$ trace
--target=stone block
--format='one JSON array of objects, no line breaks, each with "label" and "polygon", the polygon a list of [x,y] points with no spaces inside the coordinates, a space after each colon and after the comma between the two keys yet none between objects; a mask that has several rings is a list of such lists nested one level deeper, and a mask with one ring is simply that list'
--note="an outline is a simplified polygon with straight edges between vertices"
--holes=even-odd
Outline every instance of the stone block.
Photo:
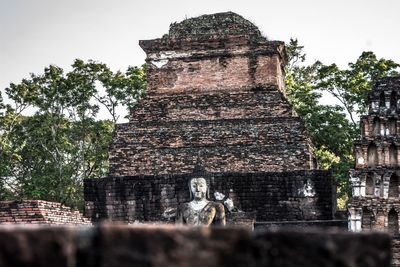
[{"label": "stone block", "polygon": [[0,226],[0,266],[5,267],[71,267],[75,266],[76,240],[77,230],[72,228],[50,227],[24,227]]},{"label": "stone block", "polygon": [[241,228],[230,228],[182,227],[154,225],[114,225],[108,224],[92,227],[79,228],[53,227],[32,227],[28,228],[14,227],[0,227],[0,266],[5,267],[52,267],[56,266],[75,267],[122,267],[126,266],[149,267],[188,267],[229,267],[234,266],[259,267],[263,266],[288,267],[345,266],[352,267],[390,267],[390,239],[388,235],[376,233],[366,234],[357,234],[326,232],[306,232],[284,231],[254,232]]}]

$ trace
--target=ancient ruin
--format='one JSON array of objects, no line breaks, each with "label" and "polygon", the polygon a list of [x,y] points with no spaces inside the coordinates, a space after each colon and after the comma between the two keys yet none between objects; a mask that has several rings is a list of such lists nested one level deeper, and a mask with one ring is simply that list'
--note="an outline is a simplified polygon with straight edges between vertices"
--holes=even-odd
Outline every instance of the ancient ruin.
[{"label": "ancient ruin", "polygon": [[60,203],[38,200],[24,200],[20,201],[0,201],[0,225],[20,224],[25,225],[31,224],[42,225],[91,225],[91,221],[82,216],[79,211],[74,211],[70,208],[65,206]]},{"label": "ancient ruin", "polygon": [[[287,59],[283,42],[269,40],[262,36],[257,27],[237,14],[226,12],[194,18],[171,24],[169,33],[158,39],[139,42],[147,55],[148,94],[131,111],[129,123],[117,125],[110,150],[110,172],[107,178],[84,180],[85,214],[95,223],[106,220],[123,224],[99,224],[86,228],[58,227],[43,227],[39,228],[9,226],[0,228],[0,266],[269,266],[330,266],[389,267],[391,259],[389,235],[381,233],[360,234],[315,230],[307,227],[343,227],[345,220],[335,220],[336,192],[330,172],[318,170],[313,153],[313,146],[302,121],[292,109],[285,97],[284,68]],[[400,262],[399,220],[400,204],[397,135],[400,131],[398,120],[400,77],[381,79],[369,96],[370,112],[361,119],[362,139],[354,142],[357,164],[351,175],[354,197],[349,206],[349,229],[353,231],[383,230],[392,234],[394,266]],[[35,201],[0,202],[0,224],[78,225],[91,223],[78,213],[55,202]],[[263,230],[276,227],[289,226],[308,231],[252,231],[231,225],[240,225]],[[167,223],[179,223],[198,226],[221,225],[228,227],[176,227]]]},{"label": "ancient ruin", "polygon": [[148,84],[147,95],[131,111],[129,123],[117,125],[109,153],[110,167],[109,177],[85,181],[85,214],[94,221],[106,220],[128,222],[174,222],[178,205],[191,201],[186,185],[192,177],[204,177],[210,185],[210,196],[223,196],[221,202],[230,203],[235,207],[232,212],[226,210],[227,224],[252,224],[256,220],[256,227],[268,226],[272,223],[286,221],[317,225],[332,221],[335,209],[335,190],[330,172],[317,170],[311,141],[302,121],[292,109],[285,96],[284,69],[287,59],[284,43],[263,37],[257,27],[243,17],[231,12],[199,16],[171,24],[169,33],[158,39],[139,41],[146,54]]},{"label": "ancient ruin", "polygon": [[400,111],[400,103],[399,99],[400,91],[400,77],[388,77],[379,80],[368,96],[369,110],[368,115],[361,116],[361,139],[354,142],[354,146],[356,161],[356,166],[351,172],[351,176],[350,181],[352,186],[353,198],[348,206],[349,212],[349,230],[357,232],[375,230],[388,232],[394,236],[394,255],[395,259],[394,263],[400,264],[400,241],[398,240],[399,228],[400,197],[399,182],[400,173],[398,169],[399,158],[398,147],[398,138],[400,131],[399,117]]},{"label": "ancient ruin", "polygon": [[350,218],[350,223],[349,228],[353,231],[358,231],[370,229],[387,230],[392,233],[398,233],[399,225],[398,227],[399,199],[399,179],[398,164],[399,160],[398,155],[398,146],[397,141],[399,130],[398,118],[399,114],[398,101],[398,96],[400,89],[400,77],[389,77],[379,80],[373,90],[369,95],[369,114],[361,117],[361,126],[362,132],[361,139],[354,142],[354,146],[356,161],[356,166],[351,172],[351,183],[353,191],[353,199],[349,206]]}]

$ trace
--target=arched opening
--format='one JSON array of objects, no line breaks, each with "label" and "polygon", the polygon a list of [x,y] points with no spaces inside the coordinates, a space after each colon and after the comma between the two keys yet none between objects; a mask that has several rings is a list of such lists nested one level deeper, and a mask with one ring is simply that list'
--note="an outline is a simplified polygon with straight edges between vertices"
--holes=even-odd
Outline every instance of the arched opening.
[{"label": "arched opening", "polygon": [[362,229],[363,231],[367,230],[371,230],[372,226],[372,213],[368,210],[365,208],[363,209],[362,218]]},{"label": "arched opening", "polygon": [[386,194],[389,193],[385,190],[386,188],[383,177],[383,175],[380,180],[380,196],[386,196]]},{"label": "arched opening", "polygon": [[316,158],[314,157],[312,157],[311,164],[311,169],[318,169],[318,163]]},{"label": "arched opening", "polygon": [[390,98],[390,109],[393,111],[395,111],[397,107],[397,93],[394,91],[392,91]]},{"label": "arched opening", "polygon": [[397,147],[393,144],[391,144],[389,148],[389,163],[391,167],[393,167],[397,166]]},{"label": "arched opening", "polygon": [[368,148],[368,165],[369,167],[373,167],[377,165],[378,163],[378,159],[377,148],[375,144],[373,143],[371,143]]},{"label": "arched opening", "polygon": [[399,180],[398,176],[394,173],[393,173],[390,178],[389,187],[389,197],[399,198]]},{"label": "arched opening", "polygon": [[355,154],[356,152],[356,156],[357,164],[359,165],[363,165],[367,162],[366,161],[364,157],[364,154],[361,148],[357,149],[356,148]]},{"label": "arched opening", "polygon": [[367,124],[367,121],[362,121],[362,126],[361,130],[362,128],[361,132],[362,130],[361,135],[364,136],[369,136]]},{"label": "arched opening", "polygon": [[388,124],[389,134],[393,136],[396,135],[397,131],[396,119],[392,118],[390,118],[388,122]]},{"label": "arched opening", "polygon": [[373,121],[373,135],[375,136],[379,136],[380,134],[380,119],[377,117],[375,117]]},{"label": "arched opening", "polygon": [[391,209],[388,215],[388,232],[393,235],[398,234],[399,230],[398,216],[397,212],[393,209]]},{"label": "arched opening", "polygon": [[380,95],[380,100],[379,105],[381,109],[384,108],[385,108],[385,95],[383,91],[382,91]]},{"label": "arched opening", "polygon": [[366,178],[366,191],[365,191],[367,196],[373,196],[374,194],[374,182],[372,177],[368,173],[368,176]]}]

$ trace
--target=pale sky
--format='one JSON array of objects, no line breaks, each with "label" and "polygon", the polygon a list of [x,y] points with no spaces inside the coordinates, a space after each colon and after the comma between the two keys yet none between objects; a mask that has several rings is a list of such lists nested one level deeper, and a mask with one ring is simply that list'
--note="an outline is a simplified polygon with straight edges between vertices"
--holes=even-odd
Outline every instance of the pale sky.
[{"label": "pale sky", "polygon": [[75,58],[91,59],[105,63],[114,70],[124,70],[130,65],[140,65],[144,63],[145,54],[138,45],[138,40],[159,38],[168,31],[169,24],[190,17],[218,12],[233,11],[254,22],[269,39],[288,42],[290,38],[298,38],[300,43],[305,46],[309,62],[320,60],[324,63],[336,63],[344,67],[348,62],[355,61],[363,51],[374,51],[378,56],[400,62],[400,0],[266,0],[262,1],[210,0],[166,0],[162,1],[145,0],[0,0],[0,90],[4,90],[11,82],[18,83],[30,73],[42,73],[45,66],[52,63],[68,70]]}]

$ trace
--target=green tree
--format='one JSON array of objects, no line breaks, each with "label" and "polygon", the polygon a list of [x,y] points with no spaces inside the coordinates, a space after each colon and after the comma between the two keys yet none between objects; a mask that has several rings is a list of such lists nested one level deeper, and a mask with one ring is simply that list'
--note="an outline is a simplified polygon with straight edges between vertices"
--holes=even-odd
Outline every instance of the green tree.
[{"label": "green tree", "polygon": [[[303,46],[300,46],[297,40],[291,39],[287,47],[289,60],[286,70],[286,88],[288,98],[295,110],[304,121],[315,146],[315,152],[319,165],[323,169],[331,169],[338,186],[338,200],[339,208],[344,208],[350,193],[350,188],[348,182],[348,170],[354,166],[354,159],[352,151],[352,142],[359,137],[360,132],[358,121],[359,116],[367,111],[367,95],[376,80],[381,77],[396,74],[399,65],[391,60],[379,59],[371,52],[363,52],[355,63],[349,63],[348,69],[340,69],[336,64],[326,65],[318,61],[309,65],[305,64],[306,56]],[[327,105],[321,104],[321,96],[328,93],[336,100],[337,104]]]},{"label": "green tree", "polygon": [[[119,72],[113,73],[105,64],[89,61],[75,60],[72,71],[66,73],[60,68],[56,66],[45,67],[44,73],[39,75],[31,74],[28,79],[24,79],[18,84],[12,83],[5,91],[11,102],[7,105],[1,103],[0,130],[0,146],[1,159],[0,166],[2,194],[1,199],[20,198],[42,199],[61,202],[74,207],[82,207],[82,181],[86,178],[94,178],[104,176],[108,170],[108,150],[114,126],[118,118],[115,113],[115,108],[119,105],[129,107],[142,96],[145,89],[145,76],[142,68],[130,67],[125,73]],[[97,116],[101,105],[107,105],[111,120],[98,120]],[[26,109],[34,109],[34,114],[29,116],[22,115]]]},{"label": "green tree", "polygon": [[361,114],[365,114],[367,111],[367,94],[372,89],[373,83],[377,81],[380,78],[387,76],[392,76],[398,74],[398,68],[400,65],[391,60],[387,60],[382,58],[379,60],[373,52],[363,52],[355,63],[348,63],[348,69],[341,69],[335,64],[327,65],[327,66],[320,64],[318,71],[318,81],[316,86],[319,90],[328,92],[339,101],[349,117],[352,123],[355,124],[356,120],[354,117],[358,118]]}]

